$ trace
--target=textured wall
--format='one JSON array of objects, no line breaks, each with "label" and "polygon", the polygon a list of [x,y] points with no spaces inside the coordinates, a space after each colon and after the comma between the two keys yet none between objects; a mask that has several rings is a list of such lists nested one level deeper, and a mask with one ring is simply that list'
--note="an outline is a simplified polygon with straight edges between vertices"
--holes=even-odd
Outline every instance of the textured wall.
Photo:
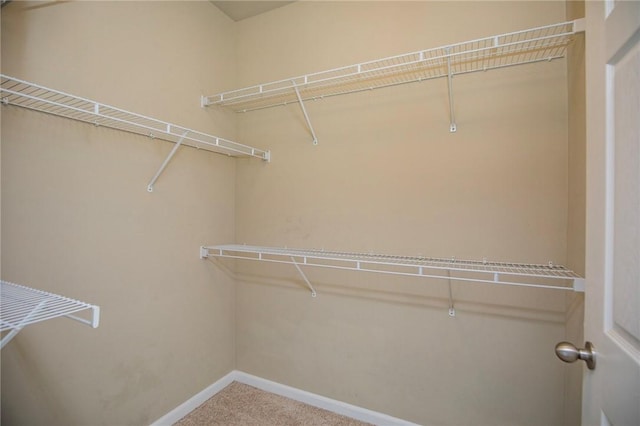
[{"label": "textured wall", "polygon": [[[236,234],[239,243],[297,247],[539,263],[567,261],[567,64],[561,60],[453,78],[458,133],[449,133],[446,79],[308,102],[307,108],[320,142],[314,147],[297,104],[240,115],[238,133],[243,142],[270,146],[273,162],[262,167],[238,164]],[[552,347],[564,337],[565,297],[564,293],[463,284],[452,285],[458,316],[449,318],[446,283],[415,279],[306,269],[319,297],[312,299],[294,268],[240,263],[237,296],[237,367],[246,372],[424,424],[558,424],[563,421],[564,367],[555,358]],[[455,42],[564,21],[565,9],[561,2],[298,2],[238,24],[238,73],[241,84],[254,84]]]},{"label": "textured wall", "polygon": [[[57,118],[9,106],[2,106],[2,278],[101,305],[101,325],[96,330],[63,318],[27,327],[2,350],[2,422],[7,425],[140,425],[152,422],[234,368],[234,287],[231,279],[198,258],[198,246],[217,238],[234,239],[234,160],[224,156],[182,147],[149,194],[145,188],[173,145],[168,143]],[[199,107],[199,94],[234,84],[234,35],[231,21],[209,2],[63,2],[34,4],[13,2],[2,8],[2,69],[5,74],[229,138],[235,138],[234,117]]]}]

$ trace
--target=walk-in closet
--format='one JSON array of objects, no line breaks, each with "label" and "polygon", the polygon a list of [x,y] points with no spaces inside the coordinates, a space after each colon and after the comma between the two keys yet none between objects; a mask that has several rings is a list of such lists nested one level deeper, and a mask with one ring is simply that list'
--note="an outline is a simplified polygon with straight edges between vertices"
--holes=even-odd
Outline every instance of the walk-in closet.
[{"label": "walk-in closet", "polygon": [[[275,2],[164,1],[126,2],[2,1],[1,134],[2,423],[8,425],[171,425],[233,382],[247,384],[369,423],[437,425],[580,425],[584,420],[583,393],[600,358],[583,331],[586,303],[594,292],[589,246],[598,214],[588,209],[588,188],[599,188],[588,168],[588,97],[585,49],[600,6],[577,1],[297,1]],[[638,350],[633,318],[640,318],[637,295],[625,299],[612,293],[631,356]],[[622,183],[637,170],[632,160],[616,165]],[[633,224],[634,203],[617,205],[616,211],[633,213],[611,219]],[[612,268],[636,277],[622,254]],[[631,389],[640,388],[640,370],[627,369]],[[632,254],[639,242],[619,238]],[[633,279],[612,288],[634,289]]]}]

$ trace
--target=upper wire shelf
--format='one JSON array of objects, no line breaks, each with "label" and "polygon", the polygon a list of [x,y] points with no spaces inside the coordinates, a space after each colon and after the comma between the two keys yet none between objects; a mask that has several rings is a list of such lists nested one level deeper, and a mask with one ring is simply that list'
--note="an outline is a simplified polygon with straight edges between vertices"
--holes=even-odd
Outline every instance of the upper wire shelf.
[{"label": "upper wire shelf", "polygon": [[196,148],[232,156],[247,156],[269,161],[270,156],[269,152],[183,127],[170,123],[127,111],[118,108],[42,86],[5,75],[1,74],[0,96],[3,104],[18,106],[83,122],[159,139],[175,143],[180,143]]},{"label": "upper wire shelf", "polygon": [[570,21],[561,23],[493,36],[385,58],[239,89],[202,97],[202,106],[216,105],[227,106],[237,112],[246,112],[276,106],[316,99],[444,77],[542,61],[551,61],[565,56],[567,46],[572,42],[574,34],[581,30],[581,21]]},{"label": "upper wire shelf", "polygon": [[[7,334],[2,337],[0,347],[4,347],[18,332],[28,325],[63,316],[76,320],[95,328],[99,326],[100,307],[51,293],[0,280],[0,331]],[[72,314],[91,309],[91,319],[85,319]]]},{"label": "upper wire shelf", "polygon": [[476,282],[559,290],[584,291],[584,279],[574,272],[560,265],[548,264],[531,264],[496,262],[481,260],[465,260],[425,257],[331,251],[312,249],[300,249],[265,247],[242,245],[201,246],[200,258],[215,257],[292,264],[301,272],[299,266],[307,266],[421,277],[458,281]]}]

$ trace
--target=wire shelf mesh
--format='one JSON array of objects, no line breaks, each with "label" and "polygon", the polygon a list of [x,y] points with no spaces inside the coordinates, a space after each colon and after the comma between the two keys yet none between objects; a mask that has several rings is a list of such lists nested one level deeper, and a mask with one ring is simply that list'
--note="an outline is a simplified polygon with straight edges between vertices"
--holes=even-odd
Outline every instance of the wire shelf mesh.
[{"label": "wire shelf mesh", "polygon": [[0,74],[1,81],[0,88],[0,96],[4,105],[13,105],[86,123],[159,139],[175,143],[186,134],[183,144],[196,148],[232,156],[246,156],[259,158],[265,160],[269,160],[269,152],[218,137],[210,135],[160,120],[123,110],[119,108],[72,95],[12,77]]},{"label": "wire shelf mesh", "polygon": [[298,102],[294,87],[298,89],[304,101],[444,77],[449,75],[449,61],[451,68],[451,75],[456,75],[542,61],[548,61],[564,57],[568,46],[573,39],[575,23],[571,21],[454,44],[362,63],[225,92],[205,97],[204,105],[217,105],[226,106],[238,112],[244,112]]},{"label": "wire shelf mesh", "polygon": [[[221,257],[281,263],[286,263],[320,267],[423,277],[460,281],[468,281],[565,290],[576,290],[575,282],[583,279],[579,275],[563,266],[550,264],[534,264],[499,262],[493,262],[485,260],[465,260],[415,256],[346,252],[311,249],[299,249],[237,245],[218,245],[203,247],[205,257]],[[555,281],[553,284],[536,283],[540,279]]]},{"label": "wire shelf mesh", "polygon": [[[66,316],[97,328],[99,321],[99,307],[83,302],[55,294],[5,281],[0,281],[0,332],[10,332],[3,336],[1,346],[3,346],[23,328],[28,325],[59,317]],[[88,309],[92,310],[92,319],[88,320],[71,315]]]}]

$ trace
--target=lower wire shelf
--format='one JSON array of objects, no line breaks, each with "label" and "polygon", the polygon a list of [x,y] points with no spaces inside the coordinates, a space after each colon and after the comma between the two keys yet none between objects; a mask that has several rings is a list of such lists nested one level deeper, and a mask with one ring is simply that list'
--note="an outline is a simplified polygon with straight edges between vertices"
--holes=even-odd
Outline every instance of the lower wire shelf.
[{"label": "lower wire shelf", "polygon": [[[3,336],[0,344],[0,348],[4,347],[13,337],[27,325],[63,316],[83,323],[95,328],[99,326],[100,307],[55,294],[5,281],[0,281],[0,323]],[[85,319],[72,314],[91,309],[91,319]]]},{"label": "lower wire shelf", "polygon": [[473,282],[580,292],[584,292],[584,278],[563,266],[551,264],[535,264],[492,262],[485,260],[462,260],[425,257],[331,251],[312,249],[299,249],[266,247],[243,245],[217,245],[200,247],[200,258],[227,258],[291,264],[297,268],[315,295],[315,291],[302,271],[300,266],[307,266],[421,277],[454,281]]}]

